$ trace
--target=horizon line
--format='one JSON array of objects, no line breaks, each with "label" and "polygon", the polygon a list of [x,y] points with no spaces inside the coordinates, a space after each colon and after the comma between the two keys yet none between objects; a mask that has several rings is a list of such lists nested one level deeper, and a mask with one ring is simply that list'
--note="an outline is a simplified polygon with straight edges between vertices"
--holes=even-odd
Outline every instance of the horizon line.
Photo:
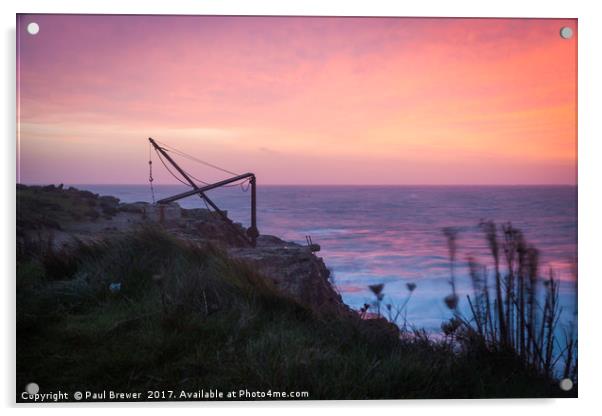
[{"label": "horizon line", "polygon": [[[356,184],[352,183],[338,184],[305,184],[301,183],[297,184],[262,183],[257,186],[288,186],[307,187],[311,186],[320,187],[331,187],[335,186],[358,187],[362,186],[367,187],[381,187],[385,186],[396,187],[466,187],[474,186],[493,187],[542,187],[547,186],[551,187],[568,186],[578,187],[578,183],[557,183],[543,184],[539,183],[527,184],[495,184],[485,183],[463,184],[412,184],[408,183],[392,184]],[[62,184],[64,186],[149,186],[149,183],[61,183],[57,184],[51,183],[21,183],[17,182],[16,185],[37,186],[47,186],[52,185],[57,186]],[[180,183],[166,183],[162,184],[153,184],[154,187],[169,186],[190,186]]]}]

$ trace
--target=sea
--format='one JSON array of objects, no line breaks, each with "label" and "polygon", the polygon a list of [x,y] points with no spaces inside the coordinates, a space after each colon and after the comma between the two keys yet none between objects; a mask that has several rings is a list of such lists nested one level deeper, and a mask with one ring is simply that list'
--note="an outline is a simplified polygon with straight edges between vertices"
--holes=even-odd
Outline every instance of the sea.
[{"label": "sea", "polygon": [[[460,311],[469,316],[469,306],[466,296],[473,294],[467,261],[470,256],[492,272],[493,262],[484,233],[479,226],[480,221],[492,220],[499,225],[501,239],[501,225],[509,223],[522,231],[528,243],[537,248],[540,256],[539,272],[543,280],[552,272],[559,283],[559,301],[562,311],[559,325],[561,329],[576,325],[577,313],[577,186],[261,186],[257,190],[257,219],[260,232],[305,245],[308,237],[322,248],[318,253],[332,272],[333,280],[345,303],[356,309],[374,302],[375,297],[369,285],[384,284],[382,306],[384,312],[387,304],[399,306],[407,302],[402,316],[406,323],[434,334],[441,332],[441,324],[453,316],[443,300],[450,292],[450,261],[447,240],[442,230],[448,226],[457,230],[457,250],[454,271]],[[250,226],[250,190],[239,186],[208,191],[210,198],[235,221]],[[117,196],[122,202],[153,201],[148,185],[73,185],[99,194]],[[155,197],[159,199],[190,189],[182,185],[160,185],[154,187]],[[179,201],[183,208],[206,207],[200,198],[194,196]]]}]

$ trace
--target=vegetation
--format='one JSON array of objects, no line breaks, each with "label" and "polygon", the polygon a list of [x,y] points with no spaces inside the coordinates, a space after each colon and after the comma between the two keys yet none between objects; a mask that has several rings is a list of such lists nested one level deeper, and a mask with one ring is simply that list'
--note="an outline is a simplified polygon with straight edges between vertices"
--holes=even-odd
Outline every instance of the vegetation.
[{"label": "vegetation", "polygon": [[115,214],[118,198],[107,196],[100,197],[96,194],[71,187],[64,189],[62,184],[58,186],[31,186],[17,185],[17,224],[18,228],[36,229],[46,227],[60,229],[62,224],[78,221],[98,219],[101,215],[109,217]]},{"label": "vegetation", "polygon": [[[488,221],[480,224],[485,234],[493,260],[495,289],[494,296],[490,292],[487,269],[472,258],[468,259],[470,274],[473,286],[473,296],[468,298],[471,311],[471,320],[465,323],[466,335],[477,339],[471,342],[480,342],[490,349],[511,351],[524,365],[553,378],[557,363],[564,362],[563,368],[560,374],[563,378],[571,378],[576,385],[577,379],[576,337],[572,329],[576,325],[570,324],[571,329],[564,331],[565,340],[561,341],[558,336],[558,326],[562,311],[558,302],[558,284],[551,269],[546,279],[539,279],[538,250],[527,243],[521,231],[509,224],[502,225],[503,238],[500,243],[495,223]],[[544,293],[538,297],[539,285]]]},{"label": "vegetation", "polygon": [[[18,392],[31,381],[40,385],[41,392],[109,389],[126,391],[219,389],[223,391],[246,389],[250,391],[307,391],[310,399],[460,398],[509,397],[552,397],[575,396],[577,391],[562,392],[553,378],[529,366],[511,351],[491,348],[485,343],[473,343],[470,348],[458,348],[453,343],[433,341],[421,330],[403,338],[385,319],[360,319],[359,314],[319,313],[274,289],[267,280],[245,265],[234,261],[216,247],[195,245],[176,238],[159,228],[144,227],[102,242],[77,245],[69,251],[56,252],[51,243],[30,245],[17,260],[17,378]],[[408,299],[416,285],[410,285]]]},{"label": "vegetation", "polygon": [[62,184],[58,186],[51,185],[45,186],[27,186],[17,184],[17,258],[32,256],[43,250],[49,244],[48,237],[54,231],[60,230],[67,224],[85,221],[94,221],[102,217],[111,218],[117,211],[118,199],[110,196],[99,196],[91,192],[81,190],[71,187],[65,189]]},{"label": "vegetation", "polygon": [[[423,334],[401,341],[379,320],[362,320],[348,316],[322,316],[278,293],[259,276],[243,265],[231,262],[224,254],[211,247],[203,249],[189,245],[155,229],[142,229],[115,241],[81,247],[64,260],[64,275],[57,278],[56,267],[50,274],[44,259],[34,258],[19,263],[17,281],[18,384],[23,386],[34,379],[46,391],[61,389],[178,389],[217,388],[225,391],[244,387],[250,390],[308,391],[312,399],[499,397],[555,396],[563,394],[550,380],[526,369],[515,357],[483,349],[469,353],[456,352],[446,344],[432,342]],[[113,294],[109,288],[111,283],[121,283],[121,289]]]}]

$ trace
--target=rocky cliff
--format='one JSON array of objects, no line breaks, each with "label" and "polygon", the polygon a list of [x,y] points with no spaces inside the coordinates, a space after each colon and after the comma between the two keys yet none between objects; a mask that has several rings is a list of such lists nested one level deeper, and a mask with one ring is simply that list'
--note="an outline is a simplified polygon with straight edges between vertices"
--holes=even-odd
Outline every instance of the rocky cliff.
[{"label": "rocky cliff", "polygon": [[[18,200],[20,211],[33,211],[21,216],[28,219],[28,224],[18,221],[18,245],[21,249],[33,240],[49,242],[57,251],[67,249],[76,241],[102,240],[146,224],[153,224],[161,227],[178,237],[200,245],[211,244],[219,246],[233,259],[247,264],[273,283],[281,291],[302,303],[319,310],[325,309],[345,312],[349,311],[330,281],[330,273],[323,260],[313,252],[317,248],[284,241],[276,236],[260,235],[254,248],[245,243],[234,228],[244,233],[244,227],[239,224],[229,225],[217,214],[206,209],[183,209],[178,204],[154,205],[142,202],[132,203],[122,203],[116,198],[109,196],[100,196],[87,191],[50,186],[44,187],[21,187]],[[35,201],[35,206],[29,206],[29,200]],[[31,218],[37,218],[32,224]]]}]

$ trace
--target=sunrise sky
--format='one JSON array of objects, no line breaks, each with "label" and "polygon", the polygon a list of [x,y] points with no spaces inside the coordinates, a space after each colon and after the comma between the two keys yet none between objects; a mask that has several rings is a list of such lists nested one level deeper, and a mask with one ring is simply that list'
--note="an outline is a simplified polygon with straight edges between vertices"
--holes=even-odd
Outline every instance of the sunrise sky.
[{"label": "sunrise sky", "polygon": [[[145,183],[148,177],[148,136],[235,172],[256,172],[259,184],[576,184],[576,114],[577,20],[368,18],[22,15],[18,16],[18,181],[25,183],[95,183],[122,184]],[[222,173],[182,161],[184,166],[206,181],[224,178]],[[154,164],[156,184],[176,182],[158,164]],[[576,35],[568,41],[558,36],[561,26],[570,26]],[[34,20],[41,28],[36,36],[27,34],[26,25]]]}]

